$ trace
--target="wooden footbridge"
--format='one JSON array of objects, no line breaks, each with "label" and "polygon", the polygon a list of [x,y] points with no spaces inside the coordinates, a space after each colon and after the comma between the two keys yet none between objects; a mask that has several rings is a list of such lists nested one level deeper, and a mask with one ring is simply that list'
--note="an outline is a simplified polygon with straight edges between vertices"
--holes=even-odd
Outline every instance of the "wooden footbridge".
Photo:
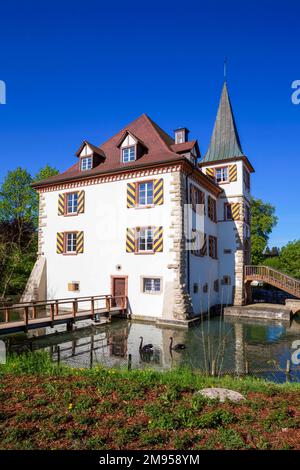
[{"label": "wooden footbridge", "polygon": [[90,319],[96,322],[99,321],[101,316],[105,316],[109,321],[115,315],[125,315],[127,310],[128,301],[126,296],[99,295],[97,296],[70,298],[29,302],[25,303],[20,303],[8,306],[0,307],[0,335],[21,331],[27,332],[30,329],[34,329],[48,327],[53,327],[60,324],[67,324],[67,328],[71,328],[73,324],[77,321]]},{"label": "wooden footbridge", "polygon": [[255,266],[249,265],[245,267],[245,282],[254,281],[259,281],[267,283],[284,291],[300,299],[300,280],[296,279],[285,274],[279,271],[269,267],[265,266]]}]

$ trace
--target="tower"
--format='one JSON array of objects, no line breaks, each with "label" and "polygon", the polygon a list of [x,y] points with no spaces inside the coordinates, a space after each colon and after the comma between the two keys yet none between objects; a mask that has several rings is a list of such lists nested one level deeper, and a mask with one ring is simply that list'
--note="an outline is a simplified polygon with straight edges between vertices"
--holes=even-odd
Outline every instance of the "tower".
[{"label": "tower", "polygon": [[228,92],[227,84],[225,80],[223,87],[213,131],[208,151],[199,165],[204,173],[216,181],[223,190],[218,202],[218,230],[219,274],[225,293],[221,303],[240,305],[245,304],[244,273],[244,266],[250,262],[250,174],[255,171],[242,149]]}]

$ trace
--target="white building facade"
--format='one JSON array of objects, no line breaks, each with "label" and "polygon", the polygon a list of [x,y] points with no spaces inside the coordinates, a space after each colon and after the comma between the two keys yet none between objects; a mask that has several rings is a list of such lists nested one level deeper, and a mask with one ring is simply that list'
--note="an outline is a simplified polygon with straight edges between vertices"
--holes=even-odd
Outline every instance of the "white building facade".
[{"label": "white building facade", "polygon": [[[144,114],[98,148],[85,140],[76,154],[77,162],[65,172],[34,185],[40,196],[38,260],[30,278],[23,299],[56,299],[110,294],[114,296],[125,295],[128,300],[128,311],[133,317],[180,322],[205,312],[215,305],[241,304],[245,301],[243,275],[245,262],[249,262],[250,238],[250,174],[254,169],[242,153],[225,83],[223,90],[210,148],[202,161],[196,140],[188,141],[188,129],[176,129],[174,140]],[[219,132],[224,125],[226,132]]]}]

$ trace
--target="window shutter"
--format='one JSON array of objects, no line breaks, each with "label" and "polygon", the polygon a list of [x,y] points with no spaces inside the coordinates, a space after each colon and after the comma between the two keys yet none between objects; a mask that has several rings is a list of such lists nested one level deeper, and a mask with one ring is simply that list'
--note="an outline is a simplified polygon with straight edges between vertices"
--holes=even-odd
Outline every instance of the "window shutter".
[{"label": "window shutter", "polygon": [[131,253],[135,252],[135,230],[131,228],[127,228],[126,231],[126,251],[127,253]]},{"label": "window shutter", "polygon": [[163,250],[163,227],[162,226],[154,228],[154,233],[153,248],[155,252],[162,252]]},{"label": "window shutter", "polygon": [[191,184],[190,187],[190,202],[192,206],[192,210],[195,211],[196,211],[196,190],[195,186]]},{"label": "window shutter", "polygon": [[191,252],[192,254],[196,254],[196,230],[194,229],[192,229],[191,246]]},{"label": "window shutter", "polygon": [[206,175],[212,178],[214,178],[214,168],[206,168]]},{"label": "window shutter", "polygon": [[204,238],[203,245],[200,251],[200,255],[203,256],[207,255],[207,236],[208,235],[204,234]]},{"label": "window shutter", "polygon": [[77,210],[78,214],[83,213],[84,213],[85,205],[85,191],[83,190],[81,191],[79,191],[78,194]]},{"label": "window shutter", "polygon": [[57,233],[56,242],[56,251],[58,254],[62,254],[64,251],[64,234],[63,232],[59,232]]},{"label": "window shutter", "polygon": [[154,190],[153,199],[153,203],[156,205],[162,205],[164,201],[163,200],[163,190],[164,188],[163,183],[163,179],[161,178],[159,179],[155,179],[154,181],[154,185],[153,192]]},{"label": "window shutter", "polygon": [[135,207],[136,203],[136,183],[134,182],[129,182],[131,183],[127,183],[127,208],[130,208]]},{"label": "window shutter", "polygon": [[79,231],[77,232],[76,243],[76,250],[77,254],[80,254],[84,252],[84,233],[83,231]]},{"label": "window shutter", "polygon": [[232,203],[231,207],[232,211],[232,219],[235,220],[240,220],[240,203]]},{"label": "window shutter", "polygon": [[58,197],[58,215],[64,215],[65,211],[65,194],[59,194]]},{"label": "window shutter", "polygon": [[237,181],[237,165],[235,164],[231,165],[229,165],[229,181],[232,182]]}]

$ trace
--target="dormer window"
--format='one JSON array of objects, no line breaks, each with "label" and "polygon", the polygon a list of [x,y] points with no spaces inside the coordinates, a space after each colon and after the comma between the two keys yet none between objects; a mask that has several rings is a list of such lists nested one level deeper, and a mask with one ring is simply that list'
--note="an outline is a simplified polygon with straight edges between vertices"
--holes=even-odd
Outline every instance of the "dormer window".
[{"label": "dormer window", "polygon": [[134,161],[136,158],[136,148],[135,146],[131,146],[122,149],[122,160],[125,164],[127,162]]},{"label": "dormer window", "polygon": [[85,157],[81,158],[81,170],[84,171],[92,169],[92,156],[88,156],[90,157]]}]

